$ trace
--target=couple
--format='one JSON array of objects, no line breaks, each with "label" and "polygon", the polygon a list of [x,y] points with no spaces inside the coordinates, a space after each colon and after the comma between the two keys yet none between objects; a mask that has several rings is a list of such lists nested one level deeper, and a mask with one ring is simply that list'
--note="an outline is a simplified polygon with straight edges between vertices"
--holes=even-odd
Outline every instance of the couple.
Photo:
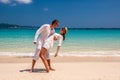
[{"label": "couple", "polygon": [[[53,46],[54,41],[58,41],[58,44],[57,49],[55,54],[55,58],[57,56],[61,45],[63,40],[65,40],[65,35],[67,31],[67,28],[61,28],[60,30],[60,34],[55,33],[54,27],[55,28],[57,28],[59,23],[59,21],[57,20],[53,20],[51,24],[45,24],[40,27],[37,31],[35,35],[34,42],[35,45],[36,43],[36,51],[33,58],[32,65],[30,72],[33,72],[33,70],[37,59],[38,61],[39,57],[41,58],[43,62],[47,72],[49,72],[49,70],[55,70],[51,67],[50,56],[49,51]],[[40,38],[39,36],[40,34]]]}]

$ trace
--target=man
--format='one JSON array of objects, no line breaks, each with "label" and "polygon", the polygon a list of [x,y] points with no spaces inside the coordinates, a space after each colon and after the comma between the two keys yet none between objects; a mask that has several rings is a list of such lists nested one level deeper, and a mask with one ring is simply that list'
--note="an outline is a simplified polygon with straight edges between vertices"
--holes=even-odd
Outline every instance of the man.
[{"label": "man", "polygon": [[[33,71],[36,61],[37,60],[39,59],[39,54],[41,49],[43,45],[45,40],[50,36],[55,33],[54,27],[55,28],[59,27],[58,26],[59,21],[57,20],[53,20],[51,24],[43,24],[37,31],[35,35],[34,42],[35,45],[36,43],[36,50],[33,58],[32,65],[30,72],[34,72]],[[50,70],[55,70],[51,67],[50,62],[49,53],[47,52],[48,53],[44,56],[47,58],[47,61],[49,65]],[[40,36],[40,37],[37,36],[41,35]]]}]

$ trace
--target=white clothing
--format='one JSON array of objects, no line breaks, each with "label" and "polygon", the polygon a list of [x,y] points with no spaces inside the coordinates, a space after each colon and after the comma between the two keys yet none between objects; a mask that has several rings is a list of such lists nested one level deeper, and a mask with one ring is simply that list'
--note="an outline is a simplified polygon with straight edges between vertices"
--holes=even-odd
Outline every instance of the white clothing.
[{"label": "white clothing", "polygon": [[[51,35],[55,33],[55,30],[53,28],[51,31],[50,24],[45,24],[41,26],[37,31],[35,35],[34,42],[37,42],[36,46],[36,50],[33,58],[34,60],[38,60],[39,58],[39,54],[42,47],[46,39]],[[50,55],[48,53],[50,52],[47,52],[47,55]],[[40,34],[40,38],[39,36]],[[49,56],[48,57],[49,59]]]},{"label": "white clothing", "polygon": [[[39,58],[40,49],[36,49],[36,51],[33,57],[34,60],[38,60]],[[47,60],[50,59],[50,55],[48,50],[45,55],[44,55]]]},{"label": "white clothing", "polygon": [[[41,45],[44,45],[41,43],[45,43],[44,42],[48,37],[49,35],[54,34],[55,30],[53,29],[52,31],[49,24],[45,24],[41,26],[37,31],[35,35],[34,42],[37,42],[37,48],[40,49],[41,49]],[[40,36],[38,39],[39,34]]]},{"label": "white clothing", "polygon": [[53,46],[54,42],[54,37],[56,37],[57,38],[58,46],[61,46],[63,40],[63,36],[59,34],[55,33],[54,34],[47,39],[46,39],[44,44],[43,47],[47,49],[49,52],[49,48],[50,50]]}]

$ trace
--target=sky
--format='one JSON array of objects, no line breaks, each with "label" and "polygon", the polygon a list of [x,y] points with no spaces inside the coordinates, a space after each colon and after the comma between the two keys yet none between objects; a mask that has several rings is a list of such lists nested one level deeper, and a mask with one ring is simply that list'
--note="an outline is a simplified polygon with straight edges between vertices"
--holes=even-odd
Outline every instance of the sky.
[{"label": "sky", "polygon": [[39,26],[43,24],[50,23],[55,19],[59,20],[59,27],[65,26],[75,28],[113,28],[120,28],[120,0],[0,0],[0,23],[19,24],[17,25],[28,26]]}]

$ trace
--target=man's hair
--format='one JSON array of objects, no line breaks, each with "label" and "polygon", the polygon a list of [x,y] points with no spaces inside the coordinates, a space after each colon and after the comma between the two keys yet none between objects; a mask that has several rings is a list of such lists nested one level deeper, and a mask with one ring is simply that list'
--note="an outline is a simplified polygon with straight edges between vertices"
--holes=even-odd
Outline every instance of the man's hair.
[{"label": "man's hair", "polygon": [[55,20],[52,21],[52,26],[54,23],[58,23],[59,21],[55,19]]}]

